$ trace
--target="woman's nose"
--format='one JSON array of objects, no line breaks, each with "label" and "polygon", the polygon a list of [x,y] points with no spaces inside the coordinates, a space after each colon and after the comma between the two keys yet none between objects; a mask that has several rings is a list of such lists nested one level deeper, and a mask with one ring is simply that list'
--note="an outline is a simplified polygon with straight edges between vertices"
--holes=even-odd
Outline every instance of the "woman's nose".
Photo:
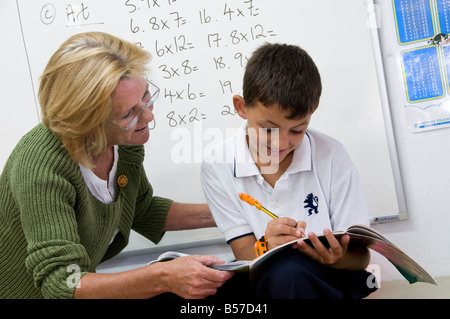
[{"label": "woman's nose", "polygon": [[148,123],[154,120],[154,115],[152,111],[153,109],[153,105],[152,105],[149,107],[144,109],[141,115],[141,119]]}]

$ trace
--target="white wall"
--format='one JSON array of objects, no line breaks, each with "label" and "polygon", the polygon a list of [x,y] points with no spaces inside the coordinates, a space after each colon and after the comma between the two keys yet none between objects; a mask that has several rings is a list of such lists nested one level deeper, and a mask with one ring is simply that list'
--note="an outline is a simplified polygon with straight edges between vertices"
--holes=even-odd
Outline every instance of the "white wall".
[{"label": "white wall", "polygon": [[[408,220],[394,223],[378,225],[374,227],[384,234],[418,262],[435,277],[450,276],[450,176],[450,129],[444,129],[419,133],[410,133],[405,120],[404,110],[400,108],[391,110],[396,138],[401,169],[402,171],[409,216]],[[403,277],[391,266],[380,260],[383,264],[382,280],[398,280]]]}]

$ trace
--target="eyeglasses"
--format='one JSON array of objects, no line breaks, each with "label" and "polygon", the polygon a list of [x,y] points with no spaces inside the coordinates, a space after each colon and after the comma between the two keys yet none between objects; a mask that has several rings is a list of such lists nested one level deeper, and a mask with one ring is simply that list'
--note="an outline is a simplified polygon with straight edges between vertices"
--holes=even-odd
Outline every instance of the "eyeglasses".
[{"label": "eyeglasses", "polygon": [[157,86],[150,82],[150,81],[146,80],[148,84],[148,89],[150,97],[150,98],[140,110],[133,118],[128,124],[128,125],[124,127],[120,125],[110,122],[112,124],[119,127],[124,130],[129,130],[133,129],[136,125],[143,111],[153,105],[157,98],[158,98],[160,90]]}]

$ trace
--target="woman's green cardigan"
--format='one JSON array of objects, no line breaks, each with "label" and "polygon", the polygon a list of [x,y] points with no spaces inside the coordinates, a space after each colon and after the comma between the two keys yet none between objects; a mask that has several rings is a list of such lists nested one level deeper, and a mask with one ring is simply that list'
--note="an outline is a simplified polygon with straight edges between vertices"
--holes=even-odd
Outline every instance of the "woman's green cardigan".
[{"label": "woman's green cardigan", "polygon": [[[116,255],[127,245],[131,228],[156,243],[162,238],[166,218],[171,200],[154,196],[143,166],[144,154],[144,146],[119,146],[119,159],[116,179],[121,176],[126,176],[127,182],[126,186],[117,186],[115,202],[109,204],[105,204],[96,199],[90,192],[76,163],[72,160],[58,139],[43,124],[39,124],[22,138],[11,154],[0,177],[0,298],[72,298],[77,281],[86,273],[93,272],[100,263]],[[110,242],[116,229],[120,230],[111,244]]]}]

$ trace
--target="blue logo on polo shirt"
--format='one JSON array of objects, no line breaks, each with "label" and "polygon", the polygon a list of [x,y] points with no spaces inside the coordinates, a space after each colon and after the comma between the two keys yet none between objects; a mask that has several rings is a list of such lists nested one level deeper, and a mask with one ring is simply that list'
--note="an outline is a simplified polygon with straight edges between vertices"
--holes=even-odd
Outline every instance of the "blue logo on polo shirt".
[{"label": "blue logo on polo shirt", "polygon": [[303,202],[307,205],[304,206],[304,208],[309,208],[308,211],[308,216],[312,215],[313,211],[316,215],[319,211],[318,210],[318,202],[319,200],[317,195],[316,197],[313,193],[309,193],[311,194],[308,194],[305,201]]}]

